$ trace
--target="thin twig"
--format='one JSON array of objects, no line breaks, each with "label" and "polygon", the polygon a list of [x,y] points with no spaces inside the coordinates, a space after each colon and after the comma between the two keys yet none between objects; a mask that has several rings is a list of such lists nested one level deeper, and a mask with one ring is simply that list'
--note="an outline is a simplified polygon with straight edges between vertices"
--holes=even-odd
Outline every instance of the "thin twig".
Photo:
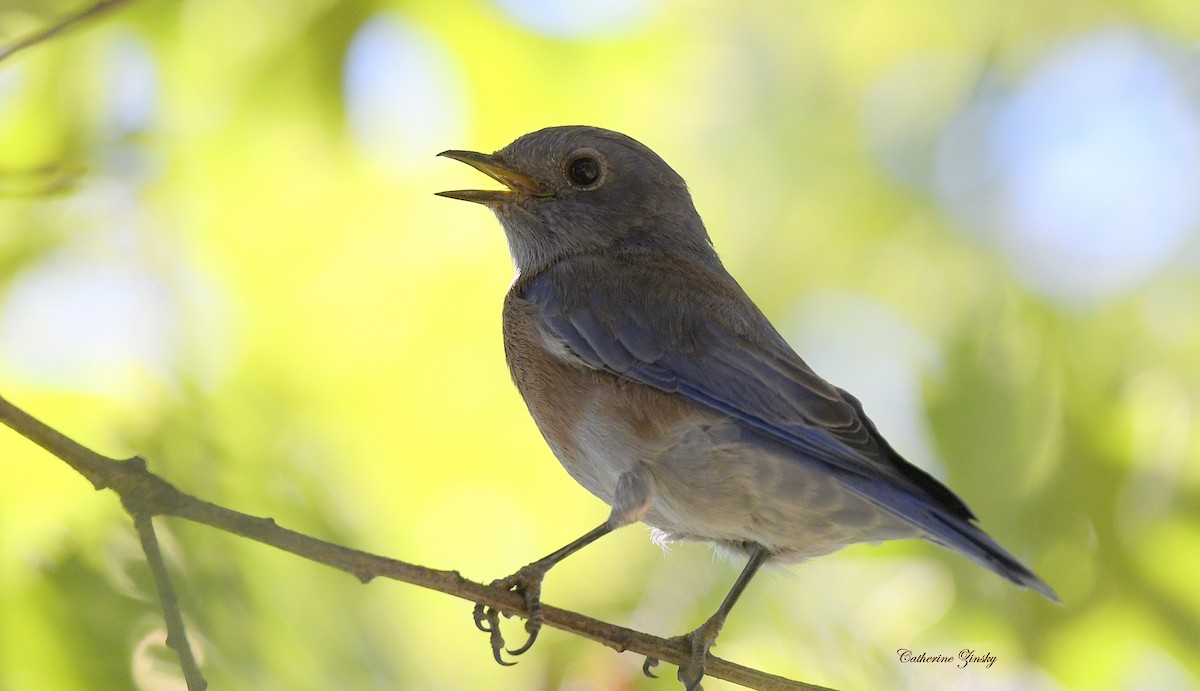
[{"label": "thin twig", "polygon": [[[56,431],[0,396],[0,421],[70,465],[99,489],[110,488],[117,493],[132,516],[169,515],[200,523],[232,534],[248,538],[349,573],[365,583],[378,576],[417,585],[520,616],[527,616],[523,597],[516,593],[465,579],[456,571],[433,569],[331,543],[281,527],[274,520],[241,513],[186,494],[147,469],[145,461],[138,457],[122,461],[103,456]],[[678,639],[666,639],[604,622],[568,610],[542,605],[545,625],[597,641],[619,652],[628,651],[680,665],[690,662],[691,647]],[[793,681],[710,656],[706,662],[706,675],[752,688],[773,691],[831,691],[824,687]]]},{"label": "thin twig", "polygon": [[0,49],[0,64],[16,53],[41,43],[84,21],[99,17],[132,1],[130,0],[102,0],[102,1],[63,18],[57,22],[30,34]]},{"label": "thin twig", "polygon": [[177,653],[187,686],[189,691],[206,691],[207,685],[191,649],[178,600],[170,579],[156,536],[151,516],[144,513],[136,512],[131,514],[152,574],[159,597],[167,629],[166,644]]}]

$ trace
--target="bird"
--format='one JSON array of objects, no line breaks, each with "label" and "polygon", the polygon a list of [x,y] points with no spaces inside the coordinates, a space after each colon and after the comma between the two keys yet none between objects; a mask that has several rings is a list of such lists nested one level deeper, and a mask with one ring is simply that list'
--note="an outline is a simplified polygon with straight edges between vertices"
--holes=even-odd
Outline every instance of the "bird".
[{"label": "bird", "polygon": [[[906,460],[887,442],[852,394],[825,381],[801,358],[723,266],[682,177],[651,149],[627,135],[596,126],[553,126],[526,134],[492,154],[450,149],[438,155],[467,164],[499,182],[504,189],[444,191],[438,195],[488,206],[502,225],[516,273],[502,305],[503,345],[511,376],[544,440],[572,478],[612,508],[606,520],[574,541],[492,584],[522,594],[528,611],[526,644],[508,653],[519,656],[531,648],[542,625],[540,590],[545,574],[560,561],[616,529],[639,521],[649,525],[657,542],[701,541],[748,562],[713,616],[681,638],[692,654],[676,676],[689,691],[699,688],[708,652],[739,596],[765,563],[799,563],[855,543],[921,538],[960,553],[1010,581],[1059,602],[1052,588],[978,527],[973,513],[949,488]],[[474,623],[490,635],[494,659],[504,665],[497,611],[477,605]]]}]

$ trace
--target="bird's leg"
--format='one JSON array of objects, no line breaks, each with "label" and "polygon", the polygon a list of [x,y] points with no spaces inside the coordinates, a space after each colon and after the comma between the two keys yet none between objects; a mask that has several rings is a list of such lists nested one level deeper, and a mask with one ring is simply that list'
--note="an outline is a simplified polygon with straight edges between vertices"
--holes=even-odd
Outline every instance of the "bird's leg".
[{"label": "bird's leg", "polygon": [[[677,677],[684,685],[687,691],[698,691],[705,671],[705,664],[708,650],[714,643],[730,611],[756,573],[765,561],[768,555],[765,547],[757,544],[751,553],[747,564],[715,613],[698,628],[676,639],[685,641],[690,645],[691,655],[689,663],[679,667]],[[656,658],[648,657],[643,666],[643,672],[648,676],[653,676],[649,670],[659,662]]]},{"label": "bird's leg", "polygon": [[[519,655],[527,651],[535,641],[542,625],[540,594],[542,581],[549,569],[568,556],[610,532],[612,528],[607,521],[584,535],[543,558],[529,564],[507,577],[493,581],[491,586],[522,593],[528,615],[525,628],[529,635],[526,643],[516,650],[506,650],[510,655]],[[494,658],[502,665],[514,664],[503,660],[501,652],[505,643],[499,629],[499,611],[481,604],[476,604],[474,611],[476,626],[481,630],[490,634]]]},{"label": "bird's leg", "polygon": [[648,475],[640,468],[621,474],[618,481],[610,517],[606,521],[579,538],[546,556],[521,568],[510,576],[492,581],[491,586],[521,593],[525,601],[527,616],[525,627],[528,637],[525,643],[515,650],[507,649],[499,627],[499,610],[477,603],[473,611],[476,627],[489,634],[494,658],[501,665],[511,665],[516,663],[505,662],[500,651],[505,650],[511,655],[520,655],[529,650],[537,638],[543,623],[540,598],[542,582],[547,572],[562,560],[617,528],[640,520],[645,514],[653,497],[653,487]]}]

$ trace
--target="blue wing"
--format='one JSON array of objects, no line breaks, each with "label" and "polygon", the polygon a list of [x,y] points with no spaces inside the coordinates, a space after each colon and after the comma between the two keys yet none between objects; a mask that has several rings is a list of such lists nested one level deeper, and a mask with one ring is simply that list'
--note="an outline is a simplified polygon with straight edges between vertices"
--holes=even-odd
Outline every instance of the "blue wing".
[{"label": "blue wing", "polygon": [[879,435],[856,399],[815,375],[728,275],[664,259],[610,261],[596,256],[560,262],[522,285],[520,296],[539,307],[537,314],[542,330],[588,366],[680,396],[698,406],[731,417],[744,427],[789,448],[793,453],[853,478],[890,485],[934,502],[953,515],[967,520],[973,517],[965,505],[940,483],[902,459]]},{"label": "blue wing", "polygon": [[720,268],[664,257],[633,255],[612,259],[592,255],[561,261],[535,276],[522,278],[514,286],[515,295],[535,305],[534,315],[543,333],[586,366],[684,398],[695,405],[735,419],[748,435],[803,462],[818,463],[863,497],[924,529],[932,540],[962,552],[1017,583],[1055,597],[1045,584],[970,522],[975,516],[956,495],[923,471],[907,462],[885,442],[854,397],[824,381],[796,354],[729,275]]}]

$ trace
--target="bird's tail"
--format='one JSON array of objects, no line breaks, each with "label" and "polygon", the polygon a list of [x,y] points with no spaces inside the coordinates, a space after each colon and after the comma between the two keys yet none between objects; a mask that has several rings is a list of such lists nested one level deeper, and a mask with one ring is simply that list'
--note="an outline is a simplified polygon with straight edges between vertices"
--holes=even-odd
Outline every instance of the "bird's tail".
[{"label": "bird's tail", "polygon": [[1038,592],[1058,604],[1063,604],[1051,587],[983,531],[971,523],[955,518],[947,519],[934,515],[929,517],[940,523],[941,529],[928,530],[927,539],[961,553],[1014,583]]},{"label": "bird's tail", "polygon": [[919,497],[895,487],[853,476],[842,479],[845,484],[869,500],[922,530],[927,540],[961,553],[1017,585],[1031,589],[1061,605],[1061,600],[1047,584],[971,521],[969,511],[964,516],[957,515],[948,508],[939,507],[928,498]]}]

